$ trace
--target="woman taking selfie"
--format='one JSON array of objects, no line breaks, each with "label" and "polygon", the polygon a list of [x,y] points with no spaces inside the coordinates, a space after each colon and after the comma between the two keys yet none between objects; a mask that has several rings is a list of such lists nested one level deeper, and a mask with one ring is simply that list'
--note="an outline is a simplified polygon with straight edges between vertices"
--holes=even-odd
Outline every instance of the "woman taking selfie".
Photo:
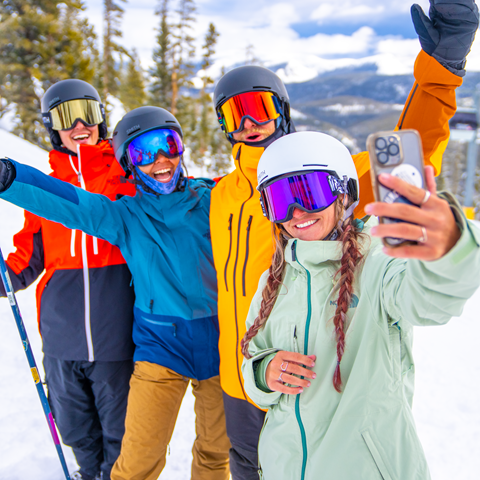
[{"label": "woman taking selfie", "polygon": [[[378,225],[375,218],[354,221],[353,210],[359,198],[357,175],[349,151],[338,141],[322,133],[302,132],[286,136],[273,143],[263,154],[258,167],[259,188],[265,213],[273,223],[276,248],[270,269],[262,276],[247,319],[247,332],[243,341],[245,387],[249,396],[261,407],[269,408],[258,446],[262,479],[395,479],[424,480],[430,477],[424,454],[416,433],[411,407],[413,391],[412,325],[439,325],[460,314],[465,303],[480,284],[480,232],[467,222],[455,200],[448,194],[437,196],[432,169],[426,169],[427,191],[388,175],[378,178],[382,183],[407,198],[415,205],[375,203],[366,206],[368,214],[398,218],[400,223]],[[393,248],[383,247],[380,237],[405,238],[412,244]]]}]

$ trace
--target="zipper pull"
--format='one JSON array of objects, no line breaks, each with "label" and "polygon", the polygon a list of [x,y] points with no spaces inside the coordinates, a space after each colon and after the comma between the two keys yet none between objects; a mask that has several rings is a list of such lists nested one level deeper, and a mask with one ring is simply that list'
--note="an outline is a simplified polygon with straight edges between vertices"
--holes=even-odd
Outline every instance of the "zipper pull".
[{"label": "zipper pull", "polygon": [[232,225],[232,221],[233,215],[231,212],[229,219],[229,224],[228,229],[230,232]]},{"label": "zipper pull", "polygon": [[292,261],[297,261],[296,252],[296,241],[297,243],[296,239],[292,244],[291,248],[292,252]]},{"label": "zipper pull", "polygon": [[81,172],[78,172],[78,182],[81,186],[81,182],[82,176]]},{"label": "zipper pull", "polygon": [[245,230],[249,231],[250,229],[253,218],[252,214],[249,218],[247,226],[247,229]]}]

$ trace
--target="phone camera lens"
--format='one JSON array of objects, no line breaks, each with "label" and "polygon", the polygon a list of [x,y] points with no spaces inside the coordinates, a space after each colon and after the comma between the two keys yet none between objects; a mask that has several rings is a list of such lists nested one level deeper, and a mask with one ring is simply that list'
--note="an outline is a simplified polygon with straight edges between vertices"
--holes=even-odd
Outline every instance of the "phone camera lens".
[{"label": "phone camera lens", "polygon": [[388,139],[389,143],[398,144],[398,139],[394,136],[390,136]]},{"label": "phone camera lens", "polygon": [[399,146],[396,144],[390,144],[388,147],[388,152],[390,156],[395,156],[399,154]]},{"label": "phone camera lens", "polygon": [[384,152],[379,152],[377,156],[378,162],[381,164],[385,164],[388,162],[389,158],[389,157],[388,153]]},{"label": "phone camera lens", "polygon": [[375,142],[375,147],[376,145],[377,150],[383,150],[387,147],[387,143],[385,139],[386,138],[381,137],[379,138],[377,138]]}]

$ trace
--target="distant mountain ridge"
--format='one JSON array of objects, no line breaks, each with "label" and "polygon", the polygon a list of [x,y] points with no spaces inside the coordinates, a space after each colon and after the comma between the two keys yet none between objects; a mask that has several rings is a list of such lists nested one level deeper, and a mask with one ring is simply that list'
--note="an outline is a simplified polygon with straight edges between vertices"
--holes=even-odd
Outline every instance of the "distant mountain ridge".
[{"label": "distant mountain ridge", "polygon": [[[298,130],[321,130],[345,141],[354,152],[365,149],[366,136],[375,131],[389,129],[394,127],[415,80],[413,75],[395,75],[389,76],[376,74],[376,64],[365,64],[361,66],[344,68],[320,74],[315,78],[306,82],[286,84],[292,108],[299,112],[293,120]],[[457,104],[468,106],[472,104],[476,86],[480,83],[480,72],[467,72],[462,85],[457,90]],[[279,65],[271,70],[283,69],[283,65]]]}]

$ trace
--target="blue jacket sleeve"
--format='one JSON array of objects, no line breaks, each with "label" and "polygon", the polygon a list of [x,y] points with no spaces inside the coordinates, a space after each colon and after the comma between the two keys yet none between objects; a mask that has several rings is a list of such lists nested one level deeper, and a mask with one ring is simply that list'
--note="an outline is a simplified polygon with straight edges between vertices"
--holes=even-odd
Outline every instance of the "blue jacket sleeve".
[{"label": "blue jacket sleeve", "polygon": [[101,238],[114,245],[120,246],[124,243],[126,226],[120,211],[119,202],[114,202],[102,195],[87,192],[70,184],[46,175],[31,167],[12,161],[16,171],[15,179],[9,188],[0,194],[1,198],[44,218],[63,224],[67,228],[81,230],[90,235]]}]

